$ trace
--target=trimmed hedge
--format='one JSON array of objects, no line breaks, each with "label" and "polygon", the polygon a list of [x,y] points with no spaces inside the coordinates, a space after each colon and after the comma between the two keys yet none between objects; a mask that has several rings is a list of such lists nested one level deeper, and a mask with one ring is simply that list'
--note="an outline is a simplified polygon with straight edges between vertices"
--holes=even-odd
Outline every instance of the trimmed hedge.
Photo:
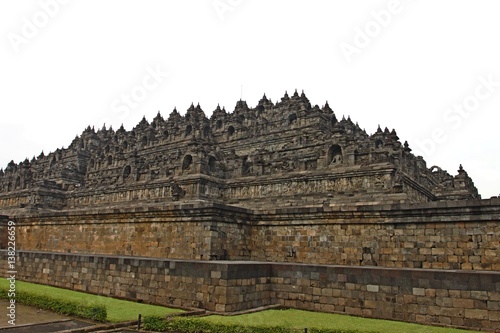
[{"label": "trimmed hedge", "polygon": [[[304,332],[300,329],[293,329],[289,327],[277,326],[247,326],[228,324],[212,323],[201,319],[179,318],[175,318],[171,320],[166,320],[165,318],[152,316],[147,316],[143,321],[145,329],[150,331],[173,332],[200,333],[277,333]],[[359,333],[359,331],[353,330],[318,329],[312,328],[307,331],[313,333]]]},{"label": "trimmed hedge", "polygon": [[[94,321],[102,322],[106,321],[107,313],[105,306],[101,305],[87,305],[74,302],[55,299],[45,296],[31,294],[28,292],[22,292],[16,291],[15,300],[18,303],[56,312],[56,313],[90,319]],[[0,289],[0,298],[9,299],[7,290]]]}]

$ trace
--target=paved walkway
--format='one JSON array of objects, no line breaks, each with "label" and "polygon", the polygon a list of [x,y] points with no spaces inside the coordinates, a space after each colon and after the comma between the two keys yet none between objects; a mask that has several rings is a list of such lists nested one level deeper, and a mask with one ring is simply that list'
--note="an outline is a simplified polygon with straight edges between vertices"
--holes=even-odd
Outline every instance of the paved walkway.
[{"label": "paved walkway", "polygon": [[[36,326],[36,333],[49,332],[54,332],[66,329],[88,326],[92,324],[54,313],[50,311],[42,310],[32,307],[19,304],[16,304],[16,313],[15,327],[7,322],[11,319],[7,315],[9,310],[7,308],[9,304],[6,300],[0,300],[0,333],[33,333],[34,327],[23,327],[23,325],[34,324],[42,324]],[[53,323],[51,324],[43,324],[45,323]]]},{"label": "paved walkway", "polygon": [[[35,323],[39,323],[70,319],[66,316],[57,314],[49,311],[37,309],[36,308],[23,305],[16,303],[16,326]],[[4,300],[0,300],[0,328],[13,326],[7,322],[11,319],[7,316],[8,312],[7,306],[9,305],[8,301]]]}]

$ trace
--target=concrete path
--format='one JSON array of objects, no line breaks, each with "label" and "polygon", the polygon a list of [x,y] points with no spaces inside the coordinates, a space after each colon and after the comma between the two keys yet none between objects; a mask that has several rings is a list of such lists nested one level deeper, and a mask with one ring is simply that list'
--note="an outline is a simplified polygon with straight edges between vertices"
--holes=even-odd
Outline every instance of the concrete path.
[{"label": "concrete path", "polygon": [[[92,323],[74,319],[66,316],[54,313],[53,312],[19,304],[16,304],[15,315],[15,327],[7,322],[11,319],[7,315],[9,310],[7,308],[9,304],[6,300],[0,300],[0,333],[33,333],[35,329],[37,333],[44,333],[55,332],[69,329],[94,325]],[[35,326],[27,326],[25,325],[39,324]]]}]

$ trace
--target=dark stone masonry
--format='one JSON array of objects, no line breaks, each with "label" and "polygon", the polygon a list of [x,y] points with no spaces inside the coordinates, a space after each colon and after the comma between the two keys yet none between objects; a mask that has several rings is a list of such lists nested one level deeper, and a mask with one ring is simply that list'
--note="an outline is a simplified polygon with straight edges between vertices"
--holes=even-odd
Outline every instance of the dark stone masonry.
[{"label": "dark stone masonry", "polygon": [[0,174],[0,248],[6,249],[6,224],[9,219],[16,222],[17,268],[19,279],[101,294],[173,306],[202,308],[213,312],[236,312],[264,306],[279,305],[296,308],[500,332],[500,198],[482,199],[466,171],[460,165],[455,176],[436,166],[428,167],[422,157],[413,155],[407,142],[400,142],[395,130],[378,128],[374,134],[368,134],[349,118],[338,119],[328,105],[312,106],[304,94],[295,93],[274,104],[265,95],[253,109],[240,100],[231,114],[218,107],[208,119],[199,106],[192,105],[182,117],[175,109],[166,120],[159,114],[149,123],[145,118],[132,130],[105,128],[96,131],[89,127],[67,147],[19,163],[11,162]]}]

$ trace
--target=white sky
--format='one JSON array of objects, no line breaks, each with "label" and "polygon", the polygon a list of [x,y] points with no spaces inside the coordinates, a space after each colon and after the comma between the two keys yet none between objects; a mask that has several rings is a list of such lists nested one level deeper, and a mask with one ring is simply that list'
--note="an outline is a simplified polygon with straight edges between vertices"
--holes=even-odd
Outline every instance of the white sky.
[{"label": "white sky", "polygon": [[[274,102],[282,97],[285,91],[304,90],[311,103],[322,106],[327,99],[338,118],[348,115],[370,134],[375,132],[378,124],[396,130],[402,142],[407,140],[416,153],[425,157],[428,167],[437,165],[454,175],[460,163],[473,179],[484,199],[500,194],[499,122],[500,96],[500,5],[499,1],[419,0],[382,1],[284,0],[136,0],[99,1],[95,0],[1,0],[0,5],[0,166],[4,168],[11,159],[16,162],[66,146],[89,125],[100,127],[105,123],[116,129],[123,123],[128,131],[145,116],[150,122],[159,110],[166,119],[175,106],[183,114],[191,103],[199,103],[208,117],[219,103],[231,112],[241,94],[250,106],[255,106],[264,93]],[[155,81],[149,72],[160,72]],[[132,95],[129,105],[122,99]]]}]

